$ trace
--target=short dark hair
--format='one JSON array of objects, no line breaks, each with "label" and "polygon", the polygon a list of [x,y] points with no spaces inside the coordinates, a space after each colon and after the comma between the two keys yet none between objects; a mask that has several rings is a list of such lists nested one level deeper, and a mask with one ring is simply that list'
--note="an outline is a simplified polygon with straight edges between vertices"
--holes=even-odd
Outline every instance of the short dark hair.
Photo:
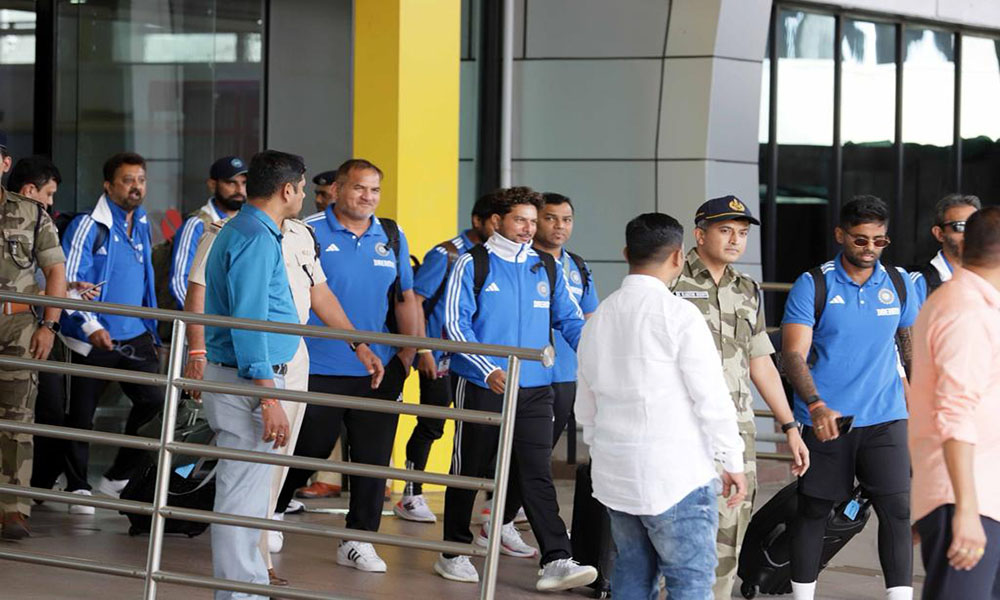
[{"label": "short dark hair", "polygon": [[144,170],[146,167],[146,160],[140,155],[133,152],[122,152],[112,156],[104,163],[103,170],[104,182],[113,182],[115,174],[121,166],[126,165],[141,166]]},{"label": "short dark hair", "polygon": [[542,194],[526,186],[518,186],[514,187],[497,189],[493,194],[493,200],[490,210],[490,217],[494,214],[504,217],[517,205],[526,204],[533,205],[538,211],[543,207],[544,203]]},{"label": "short dark hair", "polygon": [[962,260],[963,264],[975,267],[995,267],[1000,266],[1000,206],[990,206],[977,211],[970,216],[966,223],[962,254]]},{"label": "short dark hair", "polygon": [[978,210],[982,208],[980,199],[974,195],[966,195],[956,193],[945,196],[936,203],[935,210],[935,225],[940,226],[944,225],[945,221],[945,213],[952,208],[962,206],[969,206]]},{"label": "short dark hair", "polygon": [[34,155],[18,160],[13,167],[8,178],[8,188],[17,193],[26,185],[31,184],[40,189],[50,181],[54,181],[58,184],[61,183],[61,176],[59,171],[52,161],[44,156]]},{"label": "short dark hair", "polygon": [[841,208],[840,215],[840,227],[845,229],[868,223],[889,224],[889,211],[887,205],[880,198],[870,195],[860,195],[854,197]]},{"label": "short dark hair", "polygon": [[575,212],[575,208],[570,198],[561,194],[550,192],[545,192],[543,195],[544,205],[555,205],[568,204],[573,212]]},{"label": "short dark hair", "polygon": [[494,200],[494,194],[490,193],[480,196],[475,202],[471,212],[471,216],[479,218],[483,220],[488,219],[492,213],[492,207]]},{"label": "short dark hair", "polygon": [[662,263],[675,251],[681,247],[683,242],[683,226],[674,218],[664,213],[645,213],[634,218],[626,225],[626,246],[629,264],[633,266],[644,266],[650,264]]},{"label": "short dark hair", "polygon": [[384,178],[383,171],[373,163],[365,159],[359,158],[353,158],[346,161],[339,166],[336,173],[336,181],[338,184],[344,182],[347,178],[352,170],[374,170],[378,175],[380,179]]},{"label": "short dark hair", "polygon": [[301,156],[273,150],[266,150],[253,155],[247,173],[247,198],[267,198],[280,191],[285,184],[291,184],[297,186],[306,172],[306,167]]}]

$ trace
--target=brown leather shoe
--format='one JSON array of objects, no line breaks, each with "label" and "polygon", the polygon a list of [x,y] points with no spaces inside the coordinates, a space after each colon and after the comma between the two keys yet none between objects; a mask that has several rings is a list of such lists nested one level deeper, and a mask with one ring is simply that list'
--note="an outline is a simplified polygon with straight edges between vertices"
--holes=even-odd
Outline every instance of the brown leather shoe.
[{"label": "brown leather shoe", "polygon": [[341,486],[328,484],[323,482],[316,482],[309,486],[298,489],[295,494],[297,498],[312,499],[336,497],[341,497]]},{"label": "brown leather shoe", "polygon": [[27,518],[17,511],[3,513],[2,520],[2,533],[0,537],[7,540],[20,540],[31,535],[27,522]]},{"label": "brown leather shoe", "polygon": [[276,574],[274,569],[268,569],[269,581],[270,585],[275,586],[288,586],[290,582],[286,579],[282,578]]}]

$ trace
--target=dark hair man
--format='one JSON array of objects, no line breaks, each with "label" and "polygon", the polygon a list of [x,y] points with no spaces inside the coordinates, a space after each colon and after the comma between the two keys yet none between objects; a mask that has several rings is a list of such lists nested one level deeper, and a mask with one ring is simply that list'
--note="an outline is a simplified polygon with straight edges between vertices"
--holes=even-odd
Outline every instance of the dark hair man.
[{"label": "dark hair man", "polygon": [[[449,277],[446,293],[445,324],[449,339],[494,344],[540,347],[548,345],[551,327],[561,331],[575,348],[583,322],[581,311],[569,291],[561,270],[552,265],[551,256],[536,253],[531,246],[537,226],[538,209],[543,205],[541,195],[525,186],[497,191],[491,210],[494,232],[487,242],[459,258]],[[552,372],[538,363],[526,363],[521,370],[508,500],[520,497],[541,550],[541,572],[536,587],[541,591],[557,591],[590,584],[597,578],[596,568],[580,566],[572,558],[564,521],[560,518],[551,472],[552,400]],[[506,384],[506,360],[456,353],[451,362],[456,407],[501,412]],[[453,470],[457,474],[478,477],[487,476],[496,455],[499,431],[494,427],[458,422],[456,428]],[[450,487],[446,490],[444,540],[465,543],[474,541],[469,528],[476,491]],[[467,557],[442,554],[433,567],[439,575],[453,581],[478,582],[478,573]],[[537,552],[523,542],[513,525],[517,502],[508,502],[507,514],[493,516],[504,519],[502,547],[505,553],[528,558]]]},{"label": "dark hair man", "polygon": [[[98,301],[149,307],[157,307],[151,256],[151,228],[142,205],[146,195],[146,161],[138,154],[127,152],[111,156],[104,164],[104,191],[91,211],[78,215],[69,225],[61,242],[67,257],[67,279],[71,287],[99,285]],[[155,320],[69,310],[62,318],[62,329],[74,363],[155,373],[160,369],[156,348],[159,344]],[[91,430],[98,400],[108,381],[83,377],[73,377],[66,426]],[[133,404],[125,426],[125,434],[135,435],[140,427],[159,411],[163,401],[163,389],[157,386],[122,383],[122,389]],[[104,494],[118,496],[143,459],[144,451],[120,447],[113,465],[103,476],[97,489]],[[90,496],[91,487],[87,480],[89,445],[85,442],[67,442],[67,491]],[[93,514],[93,507],[70,506],[70,513]]]},{"label": "dark hair man", "polygon": [[172,248],[169,276],[169,290],[179,310],[183,309],[191,266],[199,241],[208,224],[235,215],[246,200],[247,167],[242,159],[236,156],[228,156],[217,159],[211,166],[207,186],[211,196],[205,205],[190,215],[177,232]]},{"label": "dark hair man", "polygon": [[0,178],[11,169],[12,161],[13,160],[7,146],[8,140],[6,132],[0,130]]},{"label": "dark hair man", "polygon": [[[350,159],[337,170],[336,203],[305,220],[315,231],[327,284],[339,300],[349,320],[360,330],[388,332],[388,312],[393,310],[400,334],[421,335],[413,289],[413,276],[406,237],[393,220],[374,217],[380,200],[382,171],[372,163],[362,159]],[[309,338],[307,342],[310,358],[309,391],[369,397],[376,401],[398,400],[416,350],[377,345],[371,348],[385,366],[385,376],[380,386],[373,380],[368,367],[359,361],[351,344],[341,341]],[[307,409],[294,455],[327,459],[344,425],[348,431],[351,462],[389,466],[399,415],[311,405]],[[385,479],[352,476],[350,507],[346,521],[347,528],[365,531],[378,531],[381,521]],[[387,567],[370,543],[343,539],[337,550],[337,564],[369,572],[385,572]],[[295,490],[304,485],[313,472],[301,469],[290,469],[275,511],[284,512]],[[308,323],[317,325],[322,322],[313,310]]]},{"label": "dark hair man", "polygon": [[324,211],[328,206],[336,201],[335,190],[335,186],[337,174],[337,170],[331,170],[322,172],[314,176],[312,180],[314,187],[316,212],[319,213]]},{"label": "dark hair man", "polygon": [[[485,242],[493,233],[493,224],[489,217],[493,198],[491,194],[480,197],[474,205],[471,216],[471,226],[456,237],[438,244],[429,250],[414,278],[414,291],[416,295],[419,321],[426,324],[426,337],[441,338],[444,332],[444,294],[448,276],[458,258],[474,246]],[[453,401],[449,373],[450,355],[425,349],[417,351],[416,367],[419,372],[421,405],[448,406]],[[443,436],[444,420],[418,416],[417,423],[406,446],[406,468],[421,471],[425,469],[432,444]],[[394,512],[398,517],[415,522],[436,522],[437,518],[427,505],[422,493],[422,485],[418,482],[407,482],[403,497],[394,507]]]},{"label": "dark hair man", "polygon": [[32,199],[40,203],[48,209],[52,207],[55,194],[61,181],[61,176],[58,169],[51,160],[43,156],[30,156],[17,161],[12,169],[7,182],[10,190]]},{"label": "dark hair man", "polygon": [[630,269],[620,288],[603,301],[584,328],[579,348],[580,376],[575,410],[591,452],[593,495],[609,509],[612,533],[618,552],[611,581],[613,598],[649,598],[659,595],[659,578],[665,576],[668,597],[711,598],[716,566],[716,459],[722,463],[721,477],[729,508],[740,506],[748,488],[743,473],[743,441],[738,430],[736,409],[727,388],[718,354],[701,312],[690,303],[675,296],[668,287],[684,267],[683,228],[674,218],[658,212],[638,216],[627,225],[625,256]]},{"label": "dark hair man", "polygon": [[969,216],[965,228],[962,268],[956,270],[951,283],[932,295],[923,307],[914,327],[914,379],[910,397],[911,418],[910,447],[913,459],[913,512],[926,574],[924,593],[925,598],[996,598],[1000,579],[1000,487],[997,483],[996,467],[1000,454],[1000,353],[1000,207],[988,207]]},{"label": "dark hair man", "polygon": [[[299,323],[282,254],[281,228],[285,220],[299,214],[305,193],[304,166],[301,157],[267,149],[252,158],[247,175],[247,204],[219,232],[205,262],[205,314],[287,323]],[[207,359],[205,378],[229,383],[252,383],[269,388],[283,388],[288,365],[301,342],[298,336],[216,327],[205,327]],[[206,415],[221,447],[269,453],[287,445],[290,437],[289,421],[280,403],[275,399],[204,392]],[[270,506],[270,478],[275,467],[267,464],[225,460],[219,462],[214,511],[266,519]],[[215,524],[212,529],[213,574],[217,577],[267,585],[270,579],[259,548],[260,530]],[[231,592],[215,592],[218,600],[244,596]]]},{"label": "dark hair man", "polygon": [[938,201],[935,210],[935,220],[931,232],[941,246],[936,256],[918,271],[910,273],[920,304],[944,282],[950,280],[955,267],[962,265],[962,243],[967,220],[973,213],[981,208],[981,203],[978,197],[971,195],[951,194]]},{"label": "dark hair man", "polygon": [[[786,373],[795,391],[795,415],[804,426],[802,436],[810,452],[812,467],[799,478],[798,512],[792,529],[791,576],[795,600],[810,600],[814,597],[827,519],[835,503],[848,499],[857,477],[870,499],[878,517],[880,557],[889,600],[902,600],[912,598],[912,551],[909,524],[910,474],[907,444],[907,410],[904,393],[905,375],[899,360],[908,368],[911,357],[910,330],[918,310],[911,279],[900,268],[883,266],[878,260],[888,243],[888,210],[884,202],[872,196],[858,196],[843,206],[834,236],[842,251],[832,260],[798,278],[787,298],[783,323],[783,357]],[[853,428],[841,435],[837,419],[842,416],[853,417]]]}]

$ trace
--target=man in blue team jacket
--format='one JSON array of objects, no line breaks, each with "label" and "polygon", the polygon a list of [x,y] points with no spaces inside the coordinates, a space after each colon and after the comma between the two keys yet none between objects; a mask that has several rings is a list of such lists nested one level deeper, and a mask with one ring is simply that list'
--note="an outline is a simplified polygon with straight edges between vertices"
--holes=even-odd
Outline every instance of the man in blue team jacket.
[{"label": "man in blue team jacket", "polygon": [[[524,186],[497,191],[490,213],[495,232],[486,243],[460,256],[449,277],[445,298],[445,328],[450,339],[469,342],[540,348],[550,344],[550,328],[558,329],[575,350],[583,325],[583,316],[560,269],[548,264],[531,248],[543,196]],[[551,472],[551,460],[553,409],[552,370],[537,362],[525,362],[521,369],[510,474],[510,497],[520,497],[541,549],[541,572],[537,587],[541,591],[564,590],[594,582],[597,570],[573,562],[565,525],[560,517]],[[506,381],[506,359],[456,353],[451,362],[456,408],[501,412]],[[457,422],[452,473],[477,477],[487,476],[497,451],[499,432],[497,427]],[[444,540],[465,543],[474,541],[469,528],[476,491],[448,487],[445,501]],[[478,573],[467,556],[442,555],[435,564],[435,572],[452,581],[478,582]],[[511,502],[504,517],[502,553],[531,558],[536,550],[524,544],[513,525],[517,502]]]},{"label": "man in blue team jacket", "polygon": [[[156,300],[151,255],[151,232],[146,212],[142,207],[146,192],[145,160],[139,154],[127,152],[114,155],[104,165],[104,191],[91,211],[76,216],[61,240],[67,259],[67,280],[72,287],[99,285],[97,301],[156,308]],[[155,373],[159,370],[155,320],[79,311],[64,311],[61,321],[62,331],[74,363]],[[83,377],[73,377],[66,426],[91,430],[97,403],[108,381]],[[162,387],[122,382],[121,388],[133,404],[125,426],[125,434],[136,435],[138,429],[158,412],[164,397]],[[97,491],[117,497],[143,459],[143,450],[120,448],[114,463],[101,479]],[[87,480],[89,445],[84,442],[67,442],[66,473],[68,491],[91,496],[91,487]],[[72,505],[69,512],[76,514],[93,514],[94,508]]]}]

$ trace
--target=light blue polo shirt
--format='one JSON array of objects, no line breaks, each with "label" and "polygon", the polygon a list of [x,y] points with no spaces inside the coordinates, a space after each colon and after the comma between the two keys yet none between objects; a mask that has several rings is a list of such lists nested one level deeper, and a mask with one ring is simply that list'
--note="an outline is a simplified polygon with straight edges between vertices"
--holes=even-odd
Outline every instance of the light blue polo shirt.
[{"label": "light blue polo shirt", "polygon": [[[596,310],[599,303],[595,283],[592,276],[585,291],[584,286],[584,274],[580,272],[575,262],[564,249],[561,259],[556,260],[557,264],[563,271],[564,277],[568,283],[569,291],[577,301],[584,315],[590,314]],[[565,339],[559,330],[554,330],[554,345],[556,352],[556,358],[553,370],[553,383],[575,382],[577,378],[577,358],[576,353]]]},{"label": "light blue polo shirt", "polygon": [[[841,253],[836,258],[822,266],[827,288],[826,305],[818,325],[814,323],[815,285],[808,271],[797,279],[786,301],[783,324],[801,324],[813,327],[812,355],[815,362],[810,369],[819,395],[829,407],[846,416],[854,416],[854,427],[863,427],[908,418],[895,339],[897,328],[912,326],[920,308],[911,278],[903,272],[908,301],[902,308],[891,280],[884,267],[878,263],[871,277],[862,286],[855,283],[843,269]],[[802,423],[811,424],[805,402],[795,393],[795,417]]]},{"label": "light blue polo shirt", "polygon": [[[387,246],[388,239],[379,220],[373,216],[366,232],[359,237],[344,227],[336,218],[331,204],[327,209],[306,219],[306,223],[313,227],[320,250],[320,260],[330,288],[337,297],[349,319],[357,330],[388,332],[386,318],[389,307],[388,293],[397,276],[397,263],[395,253]],[[358,360],[347,342],[325,339],[306,338],[310,359],[310,374],[341,376],[368,376],[368,371]],[[413,289],[413,274],[406,237],[400,229],[400,259],[399,272],[402,291]],[[394,347],[373,344],[372,350],[386,365],[396,352]],[[309,325],[324,325],[314,312],[310,312]]]},{"label": "light blue polo shirt", "polygon": [[[448,256],[446,250],[437,244],[427,252],[419,269],[415,275],[413,287],[415,293],[429,300],[444,285],[448,270]],[[443,291],[431,314],[426,314],[426,337],[442,339],[444,330],[444,295]],[[465,253],[475,245],[470,239],[467,230],[450,240],[460,255]],[[436,363],[440,361],[443,353],[439,352],[433,352]]]}]

